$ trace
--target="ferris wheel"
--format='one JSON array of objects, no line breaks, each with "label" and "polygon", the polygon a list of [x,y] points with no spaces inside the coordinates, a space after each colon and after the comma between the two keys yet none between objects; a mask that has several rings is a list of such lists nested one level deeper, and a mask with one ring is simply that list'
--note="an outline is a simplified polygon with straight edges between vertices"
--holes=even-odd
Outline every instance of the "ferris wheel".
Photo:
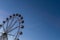
[{"label": "ferris wheel", "polygon": [[21,40],[19,39],[20,35],[24,34],[22,32],[23,27],[24,29],[23,22],[24,24],[23,16],[20,16],[22,15],[17,13],[12,15],[11,14],[8,18],[7,17],[5,21],[3,21],[3,22],[0,26],[1,28],[0,29],[1,33],[0,31],[1,36],[0,34],[0,40],[9,40],[10,38],[9,37],[11,36],[13,40]]}]

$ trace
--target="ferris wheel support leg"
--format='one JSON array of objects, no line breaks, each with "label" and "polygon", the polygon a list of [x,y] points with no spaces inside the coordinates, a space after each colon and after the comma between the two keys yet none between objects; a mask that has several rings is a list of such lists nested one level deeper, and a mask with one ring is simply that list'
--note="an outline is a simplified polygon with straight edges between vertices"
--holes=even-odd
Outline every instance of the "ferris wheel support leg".
[{"label": "ferris wheel support leg", "polygon": [[2,40],[8,40],[8,39],[7,35],[3,35],[2,38]]}]

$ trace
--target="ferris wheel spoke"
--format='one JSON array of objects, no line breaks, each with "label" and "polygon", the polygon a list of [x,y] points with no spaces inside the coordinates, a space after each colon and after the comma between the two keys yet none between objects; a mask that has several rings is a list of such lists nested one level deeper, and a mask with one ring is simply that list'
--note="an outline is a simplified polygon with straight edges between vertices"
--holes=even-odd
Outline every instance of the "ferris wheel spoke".
[{"label": "ferris wheel spoke", "polygon": [[6,18],[6,28],[4,29],[7,29],[9,21],[9,18]]},{"label": "ferris wheel spoke", "polygon": [[20,35],[18,35],[20,30],[19,29],[21,28],[18,28],[17,35],[16,34],[15,39],[19,36]]},{"label": "ferris wheel spoke", "polygon": [[14,20],[14,16],[13,18],[9,26],[11,26],[11,24]]},{"label": "ferris wheel spoke", "polygon": [[14,36],[16,35],[9,34],[7,35]]},{"label": "ferris wheel spoke", "polygon": [[18,28],[19,27],[16,27],[7,32],[8,33]]},{"label": "ferris wheel spoke", "polygon": [[17,34],[14,39],[16,39],[18,35],[18,32]]},{"label": "ferris wheel spoke", "polygon": [[7,29],[9,21],[7,21],[6,29]]},{"label": "ferris wheel spoke", "polygon": [[3,24],[3,30],[5,33],[5,29]]},{"label": "ferris wheel spoke", "polygon": [[14,20],[14,16],[10,23],[8,27],[6,28],[9,28]]},{"label": "ferris wheel spoke", "polygon": [[9,31],[9,29],[10,29],[16,24],[17,20],[16,20],[11,27],[9,27],[7,31]]}]

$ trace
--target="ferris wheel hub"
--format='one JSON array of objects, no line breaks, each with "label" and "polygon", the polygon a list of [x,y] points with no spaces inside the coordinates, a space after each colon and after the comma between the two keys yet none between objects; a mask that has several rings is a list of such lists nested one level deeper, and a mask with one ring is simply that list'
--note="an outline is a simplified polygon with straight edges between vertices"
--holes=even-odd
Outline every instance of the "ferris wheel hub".
[{"label": "ferris wheel hub", "polygon": [[7,36],[7,33],[3,33],[3,36]]}]

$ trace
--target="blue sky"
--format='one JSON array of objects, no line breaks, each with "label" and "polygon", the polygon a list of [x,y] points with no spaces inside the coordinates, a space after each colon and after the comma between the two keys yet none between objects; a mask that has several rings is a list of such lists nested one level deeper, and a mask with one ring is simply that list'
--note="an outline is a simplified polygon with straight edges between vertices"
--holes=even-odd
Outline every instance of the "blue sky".
[{"label": "blue sky", "polygon": [[12,15],[14,13],[19,13],[23,15],[25,22],[24,24],[25,28],[24,27],[23,32],[24,34],[22,36],[21,38],[20,36],[21,40],[60,40],[60,1],[58,0],[0,0],[0,22],[1,24],[3,20],[10,15]]}]

